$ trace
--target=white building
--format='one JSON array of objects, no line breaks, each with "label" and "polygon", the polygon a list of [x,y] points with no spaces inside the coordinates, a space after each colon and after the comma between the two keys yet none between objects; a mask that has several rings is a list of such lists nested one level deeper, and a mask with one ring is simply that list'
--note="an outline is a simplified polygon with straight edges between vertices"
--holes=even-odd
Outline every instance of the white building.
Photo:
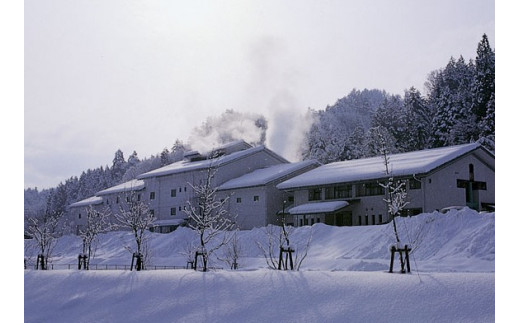
[{"label": "white building", "polygon": [[[70,205],[70,209],[77,226],[85,225],[80,217],[91,204],[98,209],[102,207],[109,207],[111,212],[118,212],[121,200],[130,193],[134,193],[137,199],[146,203],[153,214],[157,219],[152,230],[160,232],[169,232],[185,222],[187,216],[184,211],[190,201],[193,205],[197,201],[193,188],[206,180],[209,172],[215,172],[212,185],[216,188],[227,182],[259,169],[277,165],[287,165],[284,175],[280,174],[278,178],[288,179],[288,174],[299,174],[297,170],[285,159],[264,146],[253,147],[243,141],[238,141],[220,147],[206,154],[191,152],[185,154],[185,159],[140,175],[136,179],[99,192],[93,197]],[[256,218],[255,223],[269,223],[267,209],[262,212],[257,212],[251,217],[243,216],[249,218]],[[282,195],[284,192],[274,189],[263,191],[263,200],[270,200],[275,199],[272,194]],[[229,194],[234,194],[229,189]]]},{"label": "white building", "polygon": [[269,224],[278,224],[280,219],[278,215],[286,207],[292,205],[293,198],[292,194],[277,189],[276,185],[286,180],[315,168],[321,165],[316,161],[311,160],[301,162],[280,164],[259,169],[234,179],[228,181],[218,187],[218,195],[222,198],[228,197],[229,201],[227,210],[229,214],[236,216],[236,221],[240,229],[251,229],[255,227],[263,227]]},{"label": "white building", "polygon": [[[477,143],[463,145],[405,153],[389,155],[389,168],[392,178],[406,181],[408,204],[402,215],[414,215],[424,212],[429,212],[451,206],[468,206],[477,210],[494,209],[495,197],[495,155]],[[384,200],[386,192],[380,184],[385,183],[389,177],[386,173],[383,157],[365,158],[327,164],[281,183],[276,187],[294,195],[295,206],[288,210],[296,226],[309,225],[320,222],[332,225],[362,225],[386,223],[390,220]]]}]

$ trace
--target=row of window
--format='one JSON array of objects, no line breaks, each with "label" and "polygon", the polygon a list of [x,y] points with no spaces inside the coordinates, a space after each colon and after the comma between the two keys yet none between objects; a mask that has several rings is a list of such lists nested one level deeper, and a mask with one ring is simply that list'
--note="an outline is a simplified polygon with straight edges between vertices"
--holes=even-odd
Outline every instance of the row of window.
[{"label": "row of window", "polygon": [[[257,195],[253,196],[253,200],[254,202],[258,202],[259,201],[259,197],[260,196]],[[236,199],[236,203],[242,203],[242,199],[241,197],[237,197]]]},{"label": "row of window", "polygon": [[[381,186],[379,182],[368,182],[354,185],[343,185],[331,186],[323,188],[317,188],[309,189],[308,194],[308,200],[311,201],[322,200],[322,190],[324,190],[324,199],[327,200],[347,198],[353,198],[353,187],[355,190],[356,196],[360,197],[364,196],[368,196],[385,195],[385,188]],[[413,179],[408,181],[408,185],[409,189],[421,189],[421,182]]]}]

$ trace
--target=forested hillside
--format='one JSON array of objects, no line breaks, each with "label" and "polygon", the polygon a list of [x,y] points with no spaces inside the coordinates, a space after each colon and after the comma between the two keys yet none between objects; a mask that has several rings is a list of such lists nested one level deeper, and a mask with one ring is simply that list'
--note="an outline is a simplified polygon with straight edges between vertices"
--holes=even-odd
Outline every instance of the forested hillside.
[{"label": "forested hillside", "polygon": [[303,153],[303,158],[314,158],[324,163],[372,156],[376,154],[374,147],[374,132],[384,133],[396,153],[460,144],[482,140],[494,150],[493,144],[495,139],[495,54],[485,34],[477,48],[476,59],[467,61],[461,56],[457,59],[452,57],[444,68],[431,72],[425,83],[426,93],[422,94],[418,89],[412,87],[405,91],[404,96],[390,94],[382,90],[353,90],[345,97],[340,99],[332,106],[327,106],[324,110],[314,111],[316,120],[308,134],[306,149]]},{"label": "forested hillside", "polygon": [[[353,90],[334,104],[321,110],[310,110],[315,119],[307,133],[301,159],[316,159],[324,163],[372,156],[376,154],[375,135],[383,134],[395,153],[480,141],[494,151],[495,129],[495,51],[490,47],[486,34],[477,45],[476,58],[467,61],[462,57],[450,58],[446,66],[430,73],[425,81],[425,94],[413,87],[407,89],[403,95],[391,94],[379,89]],[[41,213],[64,214],[69,204],[89,197],[101,190],[134,178],[138,175],[182,159],[184,151],[192,149],[188,145],[177,139],[170,149],[166,148],[160,153],[141,160],[135,150],[127,159],[121,150],[116,150],[112,164],[87,170],[66,180],[53,189],[26,188],[24,192],[24,215],[29,216]],[[268,126],[265,117],[256,115],[252,118],[261,135],[261,142],[251,142],[255,144],[263,143]],[[212,134],[210,119],[198,129],[198,136]],[[236,119],[240,114],[228,109],[217,122]],[[234,138],[230,133],[220,134],[217,139],[223,143],[243,138]]]}]

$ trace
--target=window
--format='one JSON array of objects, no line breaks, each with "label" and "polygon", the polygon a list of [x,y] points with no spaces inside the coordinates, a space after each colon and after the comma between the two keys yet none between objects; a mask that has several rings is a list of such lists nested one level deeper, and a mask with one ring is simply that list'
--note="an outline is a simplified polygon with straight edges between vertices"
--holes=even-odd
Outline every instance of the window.
[{"label": "window", "polygon": [[414,179],[410,179],[409,182],[409,188],[412,189],[421,189],[421,181]]},{"label": "window", "polygon": [[179,209],[179,213],[180,212],[182,211],[182,207],[180,205],[178,209]]},{"label": "window", "polygon": [[338,185],[340,186],[328,187],[325,190],[325,199],[335,199],[348,198],[352,197],[352,186],[350,185]]},{"label": "window", "polygon": [[152,216],[155,215],[154,209],[150,209],[150,211],[149,209],[150,213]]},{"label": "window", "polygon": [[314,189],[310,189],[309,191],[309,195],[308,200],[311,201],[317,200],[321,200],[321,190],[320,188],[316,188]]},{"label": "window", "polygon": [[129,203],[130,201],[130,196],[127,196],[126,198],[126,202]]},{"label": "window", "polygon": [[171,197],[176,197],[176,190],[175,189],[171,189]]},{"label": "window", "polygon": [[155,198],[155,192],[150,192],[150,200],[154,200]]},{"label": "window", "polygon": [[117,196],[116,199],[116,204],[120,203],[119,202],[119,196]]},{"label": "window", "polygon": [[79,213],[78,216],[79,219],[81,219],[81,213]]},{"label": "window", "polygon": [[172,209],[171,207],[170,214],[173,216],[177,215],[176,214],[176,209],[174,206]]},{"label": "window", "polygon": [[259,201],[259,196],[254,196],[253,199],[255,202]]},{"label": "window", "polygon": [[375,218],[375,214],[374,214],[370,217],[372,217],[372,224],[376,224]]},{"label": "window", "polygon": [[383,221],[383,219],[382,214],[380,214],[378,215],[379,219],[379,223],[382,223]]},{"label": "window", "polygon": [[377,182],[368,182],[370,183],[366,183],[357,185],[357,195],[360,196],[369,196],[380,195],[384,195],[384,188]]},{"label": "window", "polygon": [[294,196],[289,196],[288,198],[288,202],[291,203],[295,202],[294,201]]},{"label": "window", "polygon": [[138,194],[137,197],[137,201],[140,201],[141,199],[141,194]]},{"label": "window", "polygon": [[242,201],[243,200],[239,197],[236,198],[236,203],[241,203]]}]

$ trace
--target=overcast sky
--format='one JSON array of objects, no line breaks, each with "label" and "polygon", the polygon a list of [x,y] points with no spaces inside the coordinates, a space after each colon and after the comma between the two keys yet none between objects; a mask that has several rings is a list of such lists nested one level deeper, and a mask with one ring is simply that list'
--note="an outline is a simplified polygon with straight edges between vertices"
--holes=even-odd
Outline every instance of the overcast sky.
[{"label": "overcast sky", "polygon": [[489,36],[491,47],[495,47],[495,3],[489,0],[393,1],[306,1],[138,1],[26,0],[24,11],[24,187],[51,188],[89,168],[110,165],[117,149],[122,149],[126,157],[135,150],[141,159],[171,147],[177,138],[187,143],[192,129],[210,117],[220,115],[227,109],[245,113],[260,113],[269,120],[267,146],[290,159],[295,159],[289,147],[297,136],[280,136],[280,127],[291,129],[300,127],[307,108],[323,109],[354,89],[374,88],[401,95],[412,85],[422,91],[428,73],[445,66],[451,57],[475,58],[477,45],[484,33]]}]

